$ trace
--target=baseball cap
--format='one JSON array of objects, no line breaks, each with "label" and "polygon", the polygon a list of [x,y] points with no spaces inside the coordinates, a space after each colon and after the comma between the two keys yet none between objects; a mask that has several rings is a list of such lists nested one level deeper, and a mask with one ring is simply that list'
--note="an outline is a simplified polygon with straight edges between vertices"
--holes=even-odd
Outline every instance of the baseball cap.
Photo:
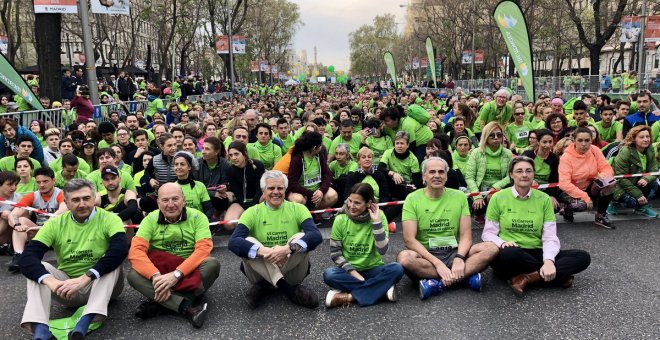
[{"label": "baseball cap", "polygon": [[110,166],[106,166],[102,169],[101,176],[102,177],[108,174],[112,174],[118,176],[119,176],[119,170],[114,166],[108,165]]}]

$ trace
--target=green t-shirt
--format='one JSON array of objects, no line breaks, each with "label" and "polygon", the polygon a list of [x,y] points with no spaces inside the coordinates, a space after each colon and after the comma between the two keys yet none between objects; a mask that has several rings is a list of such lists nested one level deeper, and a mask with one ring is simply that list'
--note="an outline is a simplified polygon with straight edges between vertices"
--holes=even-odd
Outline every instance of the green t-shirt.
[{"label": "green t-shirt", "polygon": [[277,210],[267,206],[265,202],[253,206],[247,209],[240,217],[239,222],[247,227],[251,236],[255,238],[266,247],[280,246],[285,245],[293,235],[302,231],[301,226],[304,221],[311,218],[309,210],[303,205],[285,200]]},{"label": "green t-shirt", "polygon": [[[136,187],[132,177],[130,173],[126,173],[120,170],[120,188],[126,189],[131,191],[136,192]],[[103,182],[100,170],[95,170],[87,174],[86,179],[92,182],[95,186],[97,191],[104,189]]]},{"label": "green t-shirt", "polygon": [[[87,162],[83,159],[79,157],[77,157],[78,161],[78,169],[88,174],[90,173],[92,169],[91,168]],[[48,165],[56,174],[62,170],[62,156],[58,157],[57,159]]]},{"label": "green t-shirt", "polygon": [[141,187],[140,181],[141,179],[144,175],[145,171],[143,170],[138,172],[133,176],[134,185],[135,185],[137,189],[137,187]]},{"label": "green t-shirt", "polygon": [[417,231],[416,238],[425,248],[430,249],[449,246],[453,247],[457,247],[458,243],[461,217],[470,215],[467,197],[462,191],[446,188],[440,198],[434,199],[428,198],[423,189],[418,189],[406,197],[403,207],[402,217],[402,221],[417,221]]},{"label": "green t-shirt", "polygon": [[551,170],[550,166],[540,157],[536,156],[534,159],[534,179],[540,184],[547,184],[550,176]]},{"label": "green t-shirt", "polygon": [[328,165],[330,169],[333,174],[333,178],[336,179],[340,177],[341,175],[345,175],[351,172],[353,172],[357,171],[358,165],[355,161],[352,160],[348,160],[348,163],[343,167],[335,160]]},{"label": "green t-shirt", "polygon": [[620,77],[612,77],[611,81],[612,87],[613,90],[617,90],[621,89],[622,78]]},{"label": "green t-shirt", "polygon": [[516,147],[521,148],[525,148],[529,145],[528,141],[529,131],[533,130],[532,124],[525,120],[521,126],[519,126],[514,123],[509,124],[506,128],[505,132],[508,139],[511,143],[515,144]]},{"label": "green t-shirt", "polygon": [[[357,271],[367,270],[384,264],[382,257],[378,252],[375,246],[375,242],[372,229],[372,220],[359,224],[350,220],[346,214],[340,214],[335,217],[333,224],[330,239],[342,242],[342,255]],[[384,213],[380,210],[380,218],[383,226],[387,226],[387,221]],[[388,236],[388,230],[384,227],[386,236]]]},{"label": "green t-shirt", "polygon": [[300,184],[308,190],[315,191],[319,189],[322,180],[321,173],[320,159],[317,155],[309,159],[307,156],[303,156],[303,172],[300,178]]},{"label": "green t-shirt", "polygon": [[651,128],[652,143],[655,143],[660,142],[660,121],[658,121],[654,123]]},{"label": "green t-shirt", "polygon": [[330,155],[334,156],[337,145],[342,144],[348,144],[349,146],[350,152],[354,159],[358,158],[357,157],[357,152],[359,151],[361,143],[361,137],[358,133],[354,133],[350,141],[345,141],[341,135],[336,137],[332,142],[328,151]]},{"label": "green t-shirt", "polygon": [[365,142],[368,148],[372,150],[374,154],[373,161],[373,166],[378,166],[381,160],[383,154],[386,150],[394,147],[394,145],[391,136],[385,135],[381,137],[366,137]]},{"label": "green t-shirt", "polygon": [[[625,77],[623,81],[624,84],[624,93],[628,94],[637,92],[638,88],[638,86],[633,84],[635,84],[638,82],[636,76],[635,78]],[[626,86],[631,86],[627,88],[626,87],[625,89]]]},{"label": "green t-shirt", "polygon": [[401,159],[397,158],[394,154],[394,148],[385,151],[381,158],[381,162],[387,165],[388,170],[392,171],[399,174],[404,178],[406,182],[410,182],[412,178],[412,174],[421,172],[420,171],[419,163],[415,155],[411,151],[406,159]]},{"label": "green t-shirt", "polygon": [[102,209],[96,209],[93,217],[81,225],[73,220],[70,211],[50,219],[44,225],[37,233],[34,239],[49,247],[54,248],[58,264],[58,269],[66,273],[69,277],[74,278],[78,277],[94,266],[105,253],[108,248],[110,238],[116,234],[124,232],[123,222],[116,214],[108,212]]},{"label": "green t-shirt", "polygon": [[469,154],[464,157],[460,156],[460,155],[456,149],[452,153],[452,157],[453,169],[458,170],[460,170],[462,174],[465,174],[465,170],[469,158]]},{"label": "green t-shirt", "polygon": [[638,151],[636,151],[640,160],[641,168],[643,169],[647,169],[646,165],[647,163],[647,159],[645,154],[641,153]]},{"label": "green t-shirt", "polygon": [[493,185],[495,183],[501,180],[502,178],[500,163],[500,159],[502,147],[499,151],[492,154],[490,149],[486,147],[486,152],[485,152],[487,164],[486,165],[486,170],[484,178],[482,182],[482,186],[481,190],[489,190]]},{"label": "green t-shirt", "polygon": [[17,185],[16,193],[23,195],[30,192],[34,192],[38,190],[38,187],[36,183],[36,180],[33,176],[28,183],[22,184],[19,182]]},{"label": "green t-shirt", "polygon": [[[8,171],[15,172],[15,168],[16,156],[7,156],[0,159],[0,171]],[[37,160],[30,157],[31,158],[29,158],[33,166],[33,172],[37,169],[41,168],[41,165]]]},{"label": "green t-shirt", "polygon": [[295,144],[295,140],[293,136],[294,135],[289,134],[288,133],[287,138],[283,139],[283,138],[279,136],[279,134],[276,136],[281,140],[283,145],[282,144],[281,150],[282,148],[282,153],[284,154]]},{"label": "green t-shirt", "polygon": [[379,185],[371,175],[368,175],[364,177],[364,179],[360,182],[369,184],[372,188],[374,192],[374,196],[376,200],[378,200],[380,191],[379,189]]},{"label": "green t-shirt", "polygon": [[514,197],[511,189],[505,189],[494,194],[488,205],[486,219],[499,223],[499,237],[505,241],[513,241],[520,247],[524,249],[542,249],[542,241],[543,223],[548,222],[555,221],[555,217],[553,207],[549,196],[543,192],[533,189],[528,199],[522,199]]},{"label": "green t-shirt", "polygon": [[[59,171],[55,173],[55,186],[61,189],[65,186],[68,181],[63,177],[61,171]],[[77,170],[76,173],[73,178],[76,179],[85,179],[88,174],[85,172],[81,170]]]},{"label": "green t-shirt", "polygon": [[262,161],[266,170],[272,169],[275,163],[281,159],[282,155],[282,149],[278,146],[269,141],[265,146],[258,142],[251,143],[247,144],[257,150],[257,155],[256,159]]},{"label": "green t-shirt", "polygon": [[616,139],[617,132],[622,132],[623,126],[621,122],[613,120],[609,128],[603,128],[603,122],[599,121],[593,124],[591,124],[597,131],[599,133],[600,139],[609,143],[614,142]]},{"label": "green t-shirt", "polygon": [[150,245],[150,249],[165,251],[171,254],[187,259],[193,252],[197,241],[204,239],[211,239],[208,218],[201,212],[197,210],[189,208],[185,208],[186,219],[173,224],[159,224],[158,219],[161,212],[158,210],[152,212],[145,217],[141,223],[136,236],[145,239]]},{"label": "green t-shirt", "polygon": [[202,204],[205,202],[210,201],[210,197],[208,191],[203,183],[198,181],[194,181],[195,184],[192,188],[190,184],[183,184],[177,183],[181,188],[184,194],[185,199],[187,207],[196,209],[203,212]]}]

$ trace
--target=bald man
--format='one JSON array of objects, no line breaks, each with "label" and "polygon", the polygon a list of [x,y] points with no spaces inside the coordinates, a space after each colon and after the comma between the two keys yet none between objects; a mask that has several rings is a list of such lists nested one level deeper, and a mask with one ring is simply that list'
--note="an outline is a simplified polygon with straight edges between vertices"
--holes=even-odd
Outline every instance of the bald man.
[{"label": "bald man", "polygon": [[185,206],[185,199],[181,189],[176,183],[167,183],[158,188],[158,209],[145,217],[132,241],[128,257],[132,266],[128,279],[129,284],[143,295],[149,299],[138,307],[135,314],[138,318],[145,319],[172,311],[183,315],[196,328],[201,328],[207,315],[208,304],[202,297],[219,276],[220,265],[218,260],[210,255],[213,247],[208,219],[203,213]]}]

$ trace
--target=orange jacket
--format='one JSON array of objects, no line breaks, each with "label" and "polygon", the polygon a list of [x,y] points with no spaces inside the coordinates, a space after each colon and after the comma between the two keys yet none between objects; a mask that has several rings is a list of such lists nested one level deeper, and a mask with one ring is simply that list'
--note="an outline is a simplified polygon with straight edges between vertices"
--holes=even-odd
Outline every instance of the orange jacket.
[{"label": "orange jacket", "polygon": [[593,145],[590,148],[585,154],[579,154],[576,149],[575,144],[571,144],[565,151],[560,159],[558,173],[559,171],[559,188],[570,196],[587,202],[591,202],[589,195],[585,191],[591,183],[591,182],[600,177],[613,176],[614,172],[599,148]]}]

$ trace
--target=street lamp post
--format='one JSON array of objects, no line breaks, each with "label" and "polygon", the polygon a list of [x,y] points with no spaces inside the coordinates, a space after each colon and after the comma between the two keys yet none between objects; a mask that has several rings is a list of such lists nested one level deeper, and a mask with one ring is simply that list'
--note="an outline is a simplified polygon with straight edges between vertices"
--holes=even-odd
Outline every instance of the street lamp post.
[{"label": "street lamp post", "polygon": [[87,79],[89,90],[90,98],[93,104],[96,105],[100,104],[98,90],[94,52],[92,44],[92,38],[89,20],[89,6],[87,0],[81,1],[79,3],[79,10],[82,28],[86,69]]},{"label": "street lamp post", "polygon": [[228,21],[228,32],[229,38],[228,36],[229,46],[229,67],[230,79],[231,83],[230,84],[231,91],[233,94],[234,86],[234,80],[233,57],[233,48],[232,43],[233,45],[232,32],[232,14],[229,5],[229,0],[226,3],[226,9]]},{"label": "street lamp post", "polygon": [[644,40],[645,38],[644,33],[646,21],[647,11],[647,0],[644,0],[642,5],[641,20],[640,19],[641,24],[640,31],[638,39],[638,72],[637,76],[638,82],[638,88],[641,89],[643,84],[645,67],[645,51],[644,49],[645,45]]}]

